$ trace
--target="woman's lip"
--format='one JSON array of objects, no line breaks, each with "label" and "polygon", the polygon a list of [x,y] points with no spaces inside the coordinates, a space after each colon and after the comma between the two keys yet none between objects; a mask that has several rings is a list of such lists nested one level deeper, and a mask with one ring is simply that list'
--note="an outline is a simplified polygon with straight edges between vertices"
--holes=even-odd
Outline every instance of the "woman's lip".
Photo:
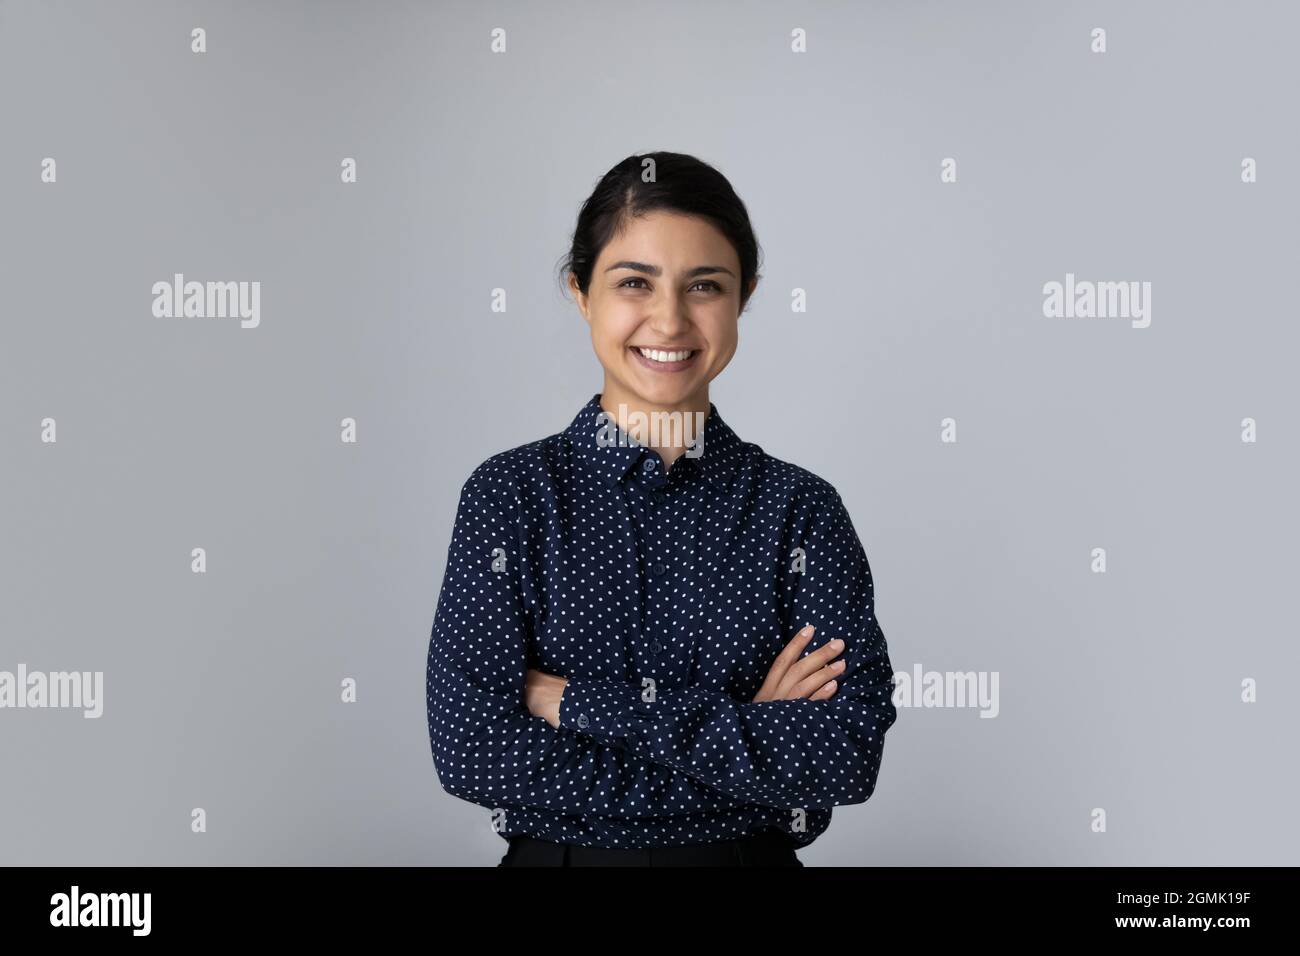
[{"label": "woman's lip", "polygon": [[664,372],[674,372],[683,370],[692,366],[702,350],[693,350],[691,355],[687,359],[673,362],[656,362],[643,356],[638,347],[629,346],[636,360],[643,366],[653,371]]}]

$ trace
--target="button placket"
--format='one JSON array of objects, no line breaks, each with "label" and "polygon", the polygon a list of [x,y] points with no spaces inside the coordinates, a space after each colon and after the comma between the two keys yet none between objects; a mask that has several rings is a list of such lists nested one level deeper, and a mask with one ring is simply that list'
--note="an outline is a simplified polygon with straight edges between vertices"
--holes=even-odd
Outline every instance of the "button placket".
[{"label": "button placket", "polygon": [[[650,613],[656,622],[666,622],[670,617],[673,599],[670,584],[666,578],[670,555],[673,548],[673,522],[672,509],[666,507],[669,502],[667,488],[677,486],[670,473],[652,499],[655,506],[648,516],[647,522],[650,540],[654,543],[656,553],[648,556],[650,560],[648,568],[654,583],[651,596],[652,609]],[[650,653],[657,659],[666,649],[666,642],[662,623],[658,623],[651,634]]]}]

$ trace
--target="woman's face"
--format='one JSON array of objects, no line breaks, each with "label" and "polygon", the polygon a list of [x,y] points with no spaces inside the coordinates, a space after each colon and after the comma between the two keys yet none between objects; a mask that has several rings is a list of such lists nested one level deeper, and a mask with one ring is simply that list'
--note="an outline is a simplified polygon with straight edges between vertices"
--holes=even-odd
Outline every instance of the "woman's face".
[{"label": "woman's face", "polygon": [[[740,298],[740,265],[737,253],[725,236],[706,219],[660,210],[633,219],[604,247],[594,266],[587,295],[580,293],[571,275],[570,286],[591,331],[594,349],[605,371],[603,404],[608,408],[621,402],[633,407],[687,407],[707,409],[708,383],[724,369],[736,351]],[[684,358],[680,355],[643,355],[642,348],[662,353],[690,353]]]}]

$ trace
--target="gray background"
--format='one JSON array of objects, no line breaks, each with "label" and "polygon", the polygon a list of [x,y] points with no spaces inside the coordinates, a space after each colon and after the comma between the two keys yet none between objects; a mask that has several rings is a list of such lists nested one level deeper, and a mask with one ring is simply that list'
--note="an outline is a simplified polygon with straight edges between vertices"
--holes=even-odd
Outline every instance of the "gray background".
[{"label": "gray background", "polygon": [[[0,449],[0,669],[105,671],[105,716],[87,721],[75,710],[0,710],[0,861],[17,864],[495,864],[504,848],[484,811],[441,792],[430,757],[424,710],[425,653],[460,483],[487,455],[562,429],[602,382],[583,321],[553,279],[580,204],[605,169],[633,151],[677,149],[718,165],[748,205],[764,252],[763,278],[713,399],[738,434],[825,477],[841,491],[873,565],[879,614],[896,670],[999,671],[1002,713],[990,721],[970,709],[900,709],[872,800],[836,810],[832,828],[801,856],[807,864],[1293,864],[1300,861],[1296,812],[1296,435],[1297,6],[1287,3],[690,3],[0,3]],[[1070,271],[1082,279],[1152,281],[1152,324],[1042,317],[1042,285]],[[262,282],[261,327],[242,330],[235,319],[154,319],[150,286],[180,271],[190,279]],[[359,420],[359,444],[339,443],[342,417]],[[359,183],[338,182],[342,157],[357,157]],[[939,421],[957,418],[959,443],[939,444]],[[58,419],[58,445],[38,441],[42,417]],[[1258,159],[1260,182],[1240,183],[1241,157]],[[208,29],[208,53],[188,52],[193,26]],[[959,183],[938,182],[944,156],[958,159]],[[1091,548],[1108,549],[1109,573],[1090,573]],[[1090,53],[1092,27],[1107,28],[1109,53]],[[58,160],[58,185],[39,182],[43,157]],[[507,29],[508,53],[489,53],[491,28]],[[207,809],[208,833],[190,833],[190,808]],[[358,680],[358,703],[339,703],[340,680]],[[808,30],[809,53],[789,52],[792,28]],[[208,574],[189,571],[194,546],[208,549]],[[1259,681],[1259,703],[1239,702],[1244,677]],[[1259,443],[1239,441],[1245,416],[1259,421]],[[789,311],[794,287],[808,289],[809,312]],[[1091,808],[1107,809],[1108,832],[1090,832]],[[496,286],[508,289],[508,313],[488,309]]]}]

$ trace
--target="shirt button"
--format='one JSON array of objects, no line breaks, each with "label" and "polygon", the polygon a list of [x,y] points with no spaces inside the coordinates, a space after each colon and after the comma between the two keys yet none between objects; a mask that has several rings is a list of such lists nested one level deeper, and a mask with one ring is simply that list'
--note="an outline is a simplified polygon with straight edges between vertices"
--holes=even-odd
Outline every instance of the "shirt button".
[{"label": "shirt button", "polygon": [[653,571],[654,575],[659,576],[663,575],[665,573],[666,569],[665,565],[661,563],[656,563],[653,567]]},{"label": "shirt button", "polygon": [[654,459],[647,457],[643,464],[643,469],[648,472],[653,471],[656,467]]},{"label": "shirt button", "polygon": [[663,649],[661,644],[657,639],[651,644],[651,649],[653,653],[658,654]]},{"label": "shirt button", "polygon": [[589,726],[589,720],[586,714],[580,714],[577,719],[577,727],[585,729]]}]

